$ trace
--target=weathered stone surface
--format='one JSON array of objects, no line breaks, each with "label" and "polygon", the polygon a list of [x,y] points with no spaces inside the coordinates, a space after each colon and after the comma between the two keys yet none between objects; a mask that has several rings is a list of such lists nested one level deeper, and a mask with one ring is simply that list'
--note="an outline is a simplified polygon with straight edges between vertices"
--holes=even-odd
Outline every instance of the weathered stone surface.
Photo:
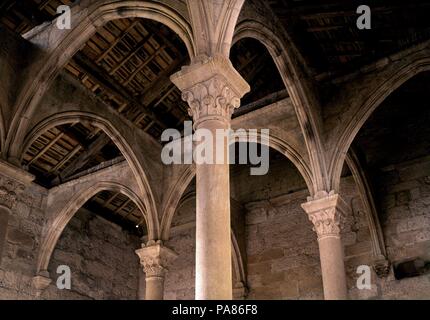
[{"label": "weathered stone surface", "polygon": [[32,247],[34,243],[32,236],[30,234],[23,232],[18,229],[10,229],[8,232],[8,239],[11,243],[26,247]]}]

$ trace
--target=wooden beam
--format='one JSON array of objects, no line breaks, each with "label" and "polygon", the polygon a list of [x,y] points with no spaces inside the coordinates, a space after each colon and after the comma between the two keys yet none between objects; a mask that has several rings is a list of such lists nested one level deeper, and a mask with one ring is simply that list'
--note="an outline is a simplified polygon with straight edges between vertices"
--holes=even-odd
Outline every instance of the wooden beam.
[{"label": "wooden beam", "polygon": [[107,91],[129,103],[135,105],[141,112],[145,113],[148,117],[152,119],[162,128],[166,128],[166,126],[162,120],[155,114],[149,110],[143,105],[130,93],[124,88],[120,85],[103,69],[88,59],[85,55],[81,53],[77,53],[72,60],[82,71],[90,75],[95,81],[99,82],[102,87]]},{"label": "wooden beam", "polygon": [[110,45],[106,51],[105,51],[96,59],[96,63],[99,64],[112,50],[133,28],[138,24],[138,21],[135,21],[129,25]]},{"label": "wooden beam", "polygon": [[176,88],[177,87],[173,84],[171,84],[171,86],[163,96],[154,104],[154,108],[155,108],[165,100],[163,99],[166,99]]},{"label": "wooden beam", "polygon": [[103,203],[103,207],[107,207],[119,194],[118,192],[115,192],[108,200]]},{"label": "wooden beam", "polygon": [[139,208],[137,207],[133,210],[132,210],[124,216],[122,216],[123,219],[127,219],[129,216],[137,212],[140,212]]},{"label": "wooden beam", "polygon": [[162,72],[159,75],[152,83],[148,88],[145,88],[145,92],[139,97],[139,100],[143,105],[148,106],[156,99],[157,99],[164,90],[172,84],[170,80],[170,76],[176,72],[179,71],[182,66],[187,62],[188,58],[187,57],[183,57],[179,59]]},{"label": "wooden beam", "polygon": [[96,155],[110,142],[110,138],[106,134],[102,133],[95,141],[91,143],[87,149],[83,152],[66,168],[62,171],[60,175],[53,180],[52,184],[54,185],[58,184],[69,177],[74,174],[83,167]]},{"label": "wooden beam", "polygon": [[113,212],[118,213],[126,207],[131,201],[132,200],[128,198],[125,202],[124,200],[124,203]]},{"label": "wooden beam", "polygon": [[128,78],[123,84],[124,86],[128,85],[141,70],[146,66],[154,59],[158,56],[161,51],[164,50],[165,46],[164,45],[155,50],[153,54],[140,65],[136,68],[136,69]]},{"label": "wooden beam", "polygon": [[80,145],[78,145],[62,160],[52,169],[51,169],[49,173],[56,172],[61,169],[61,167],[65,165],[74,155],[82,149],[82,146]]},{"label": "wooden beam", "polygon": [[123,59],[123,60],[118,63],[115,67],[113,67],[109,73],[111,75],[115,74],[118,70],[136,54],[142,49],[153,36],[152,34],[149,34],[141,40],[132,50],[132,51],[127,54]]},{"label": "wooden beam", "polygon": [[29,166],[39,159],[42,156],[66,134],[63,132],[62,132],[58,135],[41,150],[41,151],[26,165]]}]

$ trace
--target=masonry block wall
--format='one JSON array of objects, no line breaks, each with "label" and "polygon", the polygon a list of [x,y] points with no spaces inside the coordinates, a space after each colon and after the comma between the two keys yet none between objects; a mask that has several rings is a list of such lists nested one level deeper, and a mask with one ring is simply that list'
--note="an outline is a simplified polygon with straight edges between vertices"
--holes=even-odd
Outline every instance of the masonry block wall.
[{"label": "masonry block wall", "polygon": [[[17,200],[9,215],[7,224],[6,235],[3,247],[3,253],[0,264],[0,299],[33,299],[35,296],[35,292],[32,288],[32,279],[35,274],[35,269],[41,234],[44,221],[44,211],[47,195],[46,190],[34,184],[28,184],[21,194],[19,192]],[[0,183],[2,186],[7,185],[15,190],[21,183],[7,176],[0,174]]]},{"label": "masonry block wall", "polygon": [[[281,174],[282,165],[274,163],[268,178],[243,179],[240,172],[233,175],[234,193],[241,200],[246,210],[247,283],[249,291],[246,299],[322,299],[322,285],[316,236],[306,215],[299,205],[305,201],[308,194],[306,189],[291,192],[286,186],[292,185],[298,188],[300,181],[291,182],[295,173]],[[140,240],[100,217],[81,209],[66,227],[53,253],[49,269],[53,284],[42,294],[41,299],[134,299],[138,298],[140,265],[134,250],[139,247]],[[385,168],[382,172],[375,190],[381,223],[389,258],[394,266],[406,261],[417,259],[429,262],[430,244],[430,179],[430,158],[423,158]],[[3,253],[0,265],[0,299],[33,299],[37,296],[31,284],[35,269],[44,220],[46,190],[34,184],[28,184],[20,194],[8,218],[4,236]],[[430,277],[428,273],[412,278],[396,279],[392,268],[387,277],[379,279],[372,270],[372,288],[368,290],[358,290],[356,285],[358,265],[373,265],[370,234],[365,210],[352,176],[342,178],[340,192],[351,209],[343,234],[346,268],[348,276],[349,297],[355,299],[391,299],[430,298]],[[192,199],[182,204],[173,221],[172,237],[166,244],[178,253],[179,257],[170,268],[166,281],[166,299],[194,299],[195,259],[195,206]],[[69,265],[72,272],[72,290],[58,290],[55,285],[57,265]],[[11,186],[21,184],[6,176],[0,175],[0,184]],[[264,181],[274,175],[280,177],[271,186]],[[259,188],[270,189],[272,196],[268,193],[254,192]]]},{"label": "masonry block wall", "polygon": [[394,265],[404,262],[419,259],[427,263],[427,272],[420,276],[395,280],[393,273],[386,279],[379,282],[380,290],[385,298],[394,299],[399,298],[430,299],[430,270],[429,266],[430,260],[430,157],[425,157],[416,160],[398,164],[385,168],[378,179],[379,183],[375,186],[380,210],[379,214],[385,238],[388,256]]},{"label": "masonry block wall", "polygon": [[72,278],[71,290],[65,290],[61,292],[55,287],[55,280],[43,296],[47,298],[54,298],[59,297],[68,299],[72,298],[83,299],[95,299],[99,300],[106,299],[112,300],[129,299],[137,299],[139,281],[138,274],[140,267],[139,259],[134,251],[141,246],[139,238],[124,231],[119,226],[108,221],[85,210],[81,209],[72,219],[63,232],[54,250],[48,270],[53,280],[57,279],[56,269],[60,265],[66,265],[71,268]]},{"label": "masonry block wall", "polygon": [[[165,299],[178,300],[193,300],[195,297],[195,226],[181,231],[174,235],[167,244],[171,248],[179,255],[178,257],[169,269],[166,279],[165,286]],[[195,212],[189,211],[193,213],[195,219]]]},{"label": "masonry block wall", "polygon": [[[137,299],[139,262],[137,255],[133,251],[140,246],[140,239],[127,233],[117,226],[98,216],[91,215],[82,208],[68,224],[58,242],[52,256],[49,268],[52,283],[39,298],[46,299]],[[43,226],[45,220],[46,190],[34,184],[28,184],[22,193],[18,193],[18,198],[7,220],[2,258],[0,264],[0,299],[33,299],[37,298],[35,290],[32,285],[32,279],[35,273]],[[72,290],[59,290],[56,286],[56,280],[59,275],[56,272],[58,265],[67,265],[71,268],[72,278]],[[0,174],[0,185],[20,185],[20,183]]]}]

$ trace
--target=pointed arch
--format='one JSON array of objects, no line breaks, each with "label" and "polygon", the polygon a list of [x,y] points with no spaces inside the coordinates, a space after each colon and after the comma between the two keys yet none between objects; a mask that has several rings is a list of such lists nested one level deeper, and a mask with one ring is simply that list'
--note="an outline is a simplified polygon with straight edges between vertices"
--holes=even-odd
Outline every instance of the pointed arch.
[{"label": "pointed arch", "polygon": [[[423,51],[420,45],[414,52],[406,51],[395,61],[389,61],[387,66],[382,70],[377,70],[369,74],[363,79],[359,79],[343,91],[349,92],[341,99],[336,99],[336,104],[349,109],[342,114],[338,124],[330,130],[329,143],[332,148],[331,158],[329,170],[331,182],[334,190],[338,190],[343,165],[349,149],[357,134],[365,123],[373,113],[385,100],[392,93],[413,77],[423,72],[430,70],[430,48],[428,43]],[[355,94],[360,91],[360,95]]]},{"label": "pointed arch", "polygon": [[242,20],[236,27],[233,44],[245,38],[252,38],[261,42],[267,49],[272,57],[290,96],[305,140],[307,150],[309,155],[312,172],[312,188],[310,189],[311,195],[319,191],[329,189],[328,181],[326,171],[326,165],[324,148],[322,147],[320,117],[316,106],[318,105],[314,95],[303,80],[304,78],[296,65],[300,57],[294,54],[293,48],[287,48],[282,40],[274,32],[259,21],[255,20]]},{"label": "pointed arch", "polygon": [[95,2],[85,1],[75,4],[71,9],[73,27],[69,30],[59,30],[56,26],[56,19],[47,26],[37,27],[24,36],[45,52],[32,66],[28,73],[32,76],[27,78],[17,99],[14,113],[5,145],[8,158],[10,162],[17,163],[18,149],[24,139],[23,135],[27,129],[31,118],[37,106],[59,72],[63,67],[96,31],[99,27],[111,20],[136,17],[150,19],[166,25],[179,35],[185,44],[192,60],[194,56],[194,42],[191,27],[184,17],[175,9],[158,1],[134,1],[112,0],[103,0]]},{"label": "pointed arch", "polygon": [[[68,123],[84,121],[90,121],[95,126],[103,130],[106,134],[116,145],[126,160],[136,180],[141,192],[143,201],[145,205],[148,225],[148,236],[149,240],[158,239],[159,233],[159,228],[157,203],[151,183],[151,178],[147,175],[151,169],[149,160],[147,160],[141,147],[145,141],[137,141],[137,143],[132,143],[136,140],[136,135],[131,132],[127,134],[127,130],[120,131],[108,120],[100,116],[87,112],[71,111],[69,112],[57,113],[45,119],[36,125],[26,136],[24,140],[24,151],[44,132],[54,127]],[[23,152],[20,156],[22,158]]]},{"label": "pointed arch", "polygon": [[[53,216],[49,219],[44,233],[45,235],[41,242],[37,263],[37,269],[36,276],[47,270],[51,256],[58,241],[63,231],[76,212],[89,200],[100,192],[107,190],[124,194],[134,202],[143,214],[145,211],[145,205],[131,189],[124,185],[117,182],[107,181],[101,181],[97,182],[87,189],[75,194],[68,202],[60,212],[49,212],[49,206],[48,209],[48,215],[52,214]],[[50,198],[50,201],[55,203],[55,199]],[[144,214],[145,221],[148,217]]]}]

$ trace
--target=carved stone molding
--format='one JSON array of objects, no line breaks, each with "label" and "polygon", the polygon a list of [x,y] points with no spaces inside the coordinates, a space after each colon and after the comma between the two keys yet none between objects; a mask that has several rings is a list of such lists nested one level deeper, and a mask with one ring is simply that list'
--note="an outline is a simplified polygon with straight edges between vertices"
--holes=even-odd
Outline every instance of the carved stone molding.
[{"label": "carved stone molding", "polygon": [[183,92],[182,96],[183,100],[187,102],[189,106],[188,112],[193,118],[196,123],[206,117],[226,119],[230,119],[235,109],[240,106],[240,99],[232,90],[221,75],[216,75],[207,81],[197,84],[188,90]]},{"label": "carved stone molding", "polygon": [[190,116],[192,116],[196,126],[203,121],[216,119],[229,122],[234,111],[234,109],[240,107],[240,100],[246,93],[250,91],[250,87],[246,82],[234,68],[229,60],[220,56],[216,56],[190,66],[186,67],[171,77],[172,82],[182,91],[182,99],[188,103]]},{"label": "carved stone molding", "polygon": [[146,279],[155,278],[164,278],[166,273],[168,270],[168,265],[172,262],[177,258],[177,254],[172,250],[164,246],[160,243],[158,243],[147,246],[142,245],[141,249],[136,250],[136,254],[139,256],[141,264],[146,275]]},{"label": "carved stone molding", "polygon": [[314,226],[313,230],[317,233],[319,241],[320,240],[327,237],[339,237],[344,225],[346,213],[349,211],[348,206],[341,197],[333,192],[322,195],[320,194],[317,198],[311,199],[306,203],[302,204],[302,207],[308,215],[310,220]]}]

